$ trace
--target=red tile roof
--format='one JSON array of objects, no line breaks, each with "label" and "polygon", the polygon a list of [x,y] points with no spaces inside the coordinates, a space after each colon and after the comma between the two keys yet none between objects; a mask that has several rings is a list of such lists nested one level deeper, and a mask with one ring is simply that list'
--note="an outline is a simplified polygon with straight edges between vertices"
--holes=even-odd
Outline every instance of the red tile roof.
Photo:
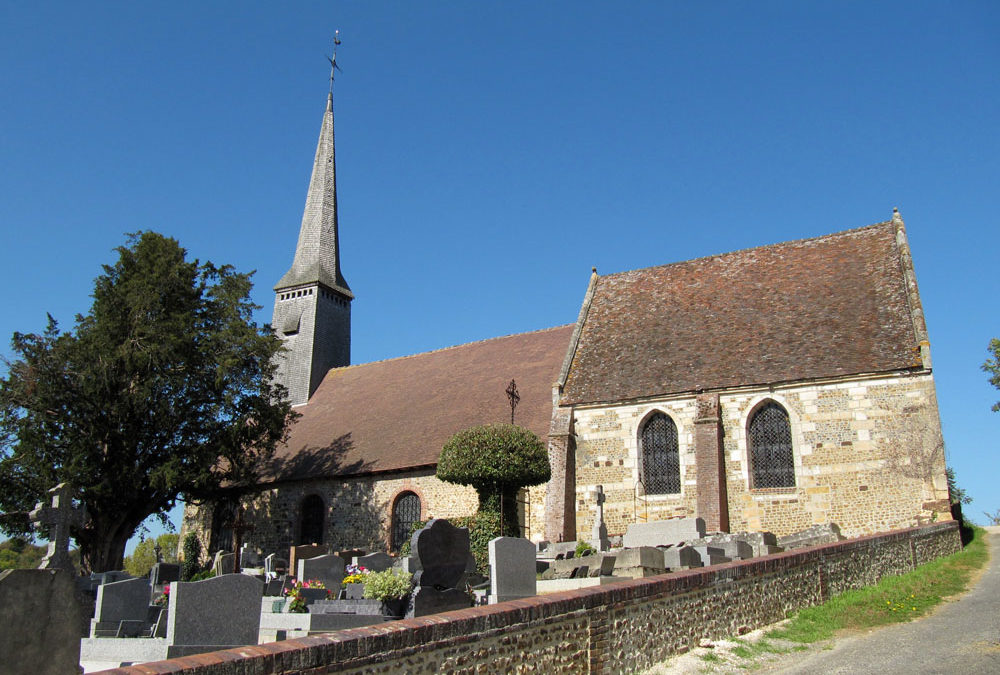
[{"label": "red tile roof", "polygon": [[511,379],[516,380],[521,399],[514,420],[546,441],[552,412],[552,384],[557,380],[573,329],[572,325],[487,340],[416,355],[331,370],[307,404],[295,409],[302,415],[292,427],[289,442],[277,450],[272,464],[263,474],[262,482],[356,475],[435,465],[442,446],[451,435],[473,425],[510,421],[510,408],[505,391]]},{"label": "red tile roof", "polygon": [[907,369],[920,365],[894,222],[887,222],[826,236],[778,244],[661,266],[599,277],[564,389],[561,404],[619,401],[673,393]]}]

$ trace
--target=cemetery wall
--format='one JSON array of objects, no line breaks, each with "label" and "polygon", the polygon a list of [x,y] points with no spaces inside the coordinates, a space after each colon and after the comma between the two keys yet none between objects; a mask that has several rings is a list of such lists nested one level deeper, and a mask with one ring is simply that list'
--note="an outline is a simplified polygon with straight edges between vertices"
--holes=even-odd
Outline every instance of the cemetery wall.
[{"label": "cemetery wall", "polygon": [[322,673],[504,673],[524,671],[555,673],[631,673],[691,648],[701,640],[734,635],[778,621],[796,609],[822,602],[837,592],[874,583],[883,577],[903,573],[913,566],[960,549],[958,524],[951,521],[716,566],[548,595],[295,640],[248,647],[112,671],[121,675],[180,673],[188,675],[239,675],[250,672],[318,675]]},{"label": "cemetery wall", "polygon": [[[730,531],[770,531],[780,536],[802,530],[816,524],[834,522],[848,538],[950,518],[939,419],[932,375],[928,374],[860,379],[823,384],[801,384],[762,389],[747,389],[720,395]],[[610,536],[623,534],[631,522],[696,515],[697,497],[695,434],[696,397],[689,396],[575,410],[577,537],[587,540],[594,521],[594,486],[603,485],[606,498],[604,515]],[[747,452],[747,418],[760,402],[770,397],[789,412],[796,474],[796,487],[765,490],[751,490]],[[681,493],[635,498],[635,488],[640,475],[639,436],[643,421],[657,409],[669,415],[677,425],[681,468]]]}]

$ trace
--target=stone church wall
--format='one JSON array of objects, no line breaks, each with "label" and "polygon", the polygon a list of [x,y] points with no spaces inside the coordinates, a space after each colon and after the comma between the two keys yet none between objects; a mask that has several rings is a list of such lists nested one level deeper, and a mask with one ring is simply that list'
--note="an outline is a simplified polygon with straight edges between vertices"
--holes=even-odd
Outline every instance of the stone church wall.
[{"label": "stone church wall", "polygon": [[[315,480],[290,483],[268,488],[245,500],[246,519],[254,524],[254,530],[244,535],[244,540],[265,555],[274,552],[287,553],[289,547],[299,543],[302,500],[311,495],[319,495],[325,506],[324,543],[333,545],[337,549],[361,548],[369,551],[385,551],[388,547],[391,523],[391,509],[399,494],[412,491],[421,498],[421,519],[436,517],[451,518],[472,514],[478,506],[478,497],[472,488],[444,483],[436,478],[432,468],[418,471],[336,480]],[[182,537],[189,531],[197,532],[206,551],[212,525],[211,510],[206,507],[190,507],[185,510]]]},{"label": "stone church wall", "polygon": [[[720,394],[720,407],[723,426],[730,530],[766,530],[782,536],[820,523],[837,522],[845,536],[854,537],[950,518],[939,419],[931,374],[863,379],[823,384],[805,384]],[[623,534],[631,522],[695,515],[697,490],[694,442],[695,396],[575,410],[577,493],[577,537],[587,540],[593,524],[595,485],[603,485],[606,501],[604,511],[609,534]],[[774,399],[789,412],[797,484],[792,488],[751,490],[748,464],[746,430],[750,413],[765,399]],[[681,493],[672,495],[635,495],[639,472],[639,431],[644,420],[657,409],[669,415],[677,425],[681,468]]]}]

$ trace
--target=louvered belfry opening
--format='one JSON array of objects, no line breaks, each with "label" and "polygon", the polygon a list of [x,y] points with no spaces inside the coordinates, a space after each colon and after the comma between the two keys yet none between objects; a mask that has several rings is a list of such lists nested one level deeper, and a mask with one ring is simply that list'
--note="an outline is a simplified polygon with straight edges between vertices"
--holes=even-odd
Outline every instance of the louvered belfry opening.
[{"label": "louvered belfry opening", "polygon": [[643,481],[646,494],[668,494],[680,492],[680,472],[678,434],[675,422],[666,414],[658,412],[649,417],[643,427],[641,434]]},{"label": "louvered belfry opening", "polygon": [[753,488],[762,489],[795,487],[794,463],[789,418],[785,409],[774,401],[768,401],[755,412],[749,424],[748,434],[753,476]]}]

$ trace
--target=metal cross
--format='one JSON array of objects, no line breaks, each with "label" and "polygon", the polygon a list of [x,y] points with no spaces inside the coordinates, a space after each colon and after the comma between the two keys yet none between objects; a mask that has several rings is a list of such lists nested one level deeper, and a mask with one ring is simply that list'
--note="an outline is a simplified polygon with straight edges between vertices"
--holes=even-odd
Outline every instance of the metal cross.
[{"label": "metal cross", "polygon": [[514,424],[514,411],[520,400],[520,396],[517,390],[516,382],[513,378],[506,390],[506,394],[509,400],[511,411],[511,424]]},{"label": "metal cross", "polygon": [[335,71],[340,69],[336,62],[337,45],[338,47],[341,43],[339,37],[339,30],[335,31],[333,54],[328,59],[331,65],[330,82],[330,92],[332,95],[335,73]]},{"label": "metal cross", "polygon": [[72,506],[72,490],[69,484],[64,482],[49,490],[50,506],[39,501],[29,515],[32,522],[48,527],[49,541],[47,553],[39,565],[39,569],[65,569],[75,573],[75,569],[69,556],[70,528],[83,526],[86,519],[85,509]]}]

